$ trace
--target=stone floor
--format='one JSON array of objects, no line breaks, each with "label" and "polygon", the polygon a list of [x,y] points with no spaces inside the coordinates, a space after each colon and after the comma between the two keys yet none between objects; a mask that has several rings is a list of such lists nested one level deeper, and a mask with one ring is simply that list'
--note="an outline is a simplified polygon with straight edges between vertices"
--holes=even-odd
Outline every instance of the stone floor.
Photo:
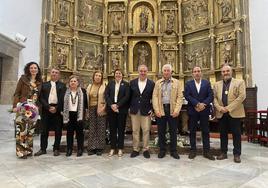
[{"label": "stone floor", "polygon": [[[49,137],[49,143],[48,154],[38,157],[31,157],[26,160],[18,159],[15,155],[15,146],[14,133],[12,121],[13,115],[7,113],[8,106],[0,106],[0,188],[13,187],[17,188],[22,187],[62,187],[66,188],[73,187],[90,187],[94,188],[103,187],[112,187],[116,188],[123,187],[140,187],[144,188],[151,187],[157,188],[174,187],[199,187],[212,188],[219,187],[223,188],[228,187],[239,187],[250,188],[248,187],[264,188],[268,187],[268,148],[251,143],[243,142],[242,163],[238,164],[234,164],[231,149],[231,143],[228,155],[228,159],[223,161],[209,161],[200,156],[193,160],[189,160],[186,155],[181,155],[181,160],[175,160],[169,156],[162,159],[158,159],[156,154],[152,154],[151,159],[145,159],[141,156],[133,159],[126,153],[121,159],[116,156],[110,158],[105,154],[99,157],[95,156],[88,156],[85,154],[78,159],[74,154],[71,158],[66,158],[63,152],[59,157],[53,157],[51,148],[53,137]],[[39,148],[39,138],[35,136],[34,143],[34,149],[36,152]],[[212,144],[219,145],[219,139],[212,139]]]}]

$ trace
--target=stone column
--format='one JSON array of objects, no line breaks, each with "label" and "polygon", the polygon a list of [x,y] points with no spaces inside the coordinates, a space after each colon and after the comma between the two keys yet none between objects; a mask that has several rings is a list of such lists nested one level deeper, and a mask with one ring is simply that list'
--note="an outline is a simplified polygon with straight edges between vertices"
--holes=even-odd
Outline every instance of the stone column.
[{"label": "stone column", "polygon": [[108,74],[107,65],[108,60],[107,55],[108,47],[107,36],[104,36],[103,47],[103,69],[104,77],[106,78]]},{"label": "stone column", "polygon": [[124,55],[124,62],[123,66],[125,75],[129,75],[126,73],[128,73],[127,66],[128,62],[127,64],[128,60],[128,45],[127,38],[124,37],[123,45]]},{"label": "stone column", "polygon": [[158,54],[157,52],[158,56],[157,54],[158,62],[158,77],[160,77],[161,73],[162,64],[161,66],[162,62],[161,64],[161,49],[162,41],[161,37],[158,37],[158,43],[157,41],[158,50]]}]

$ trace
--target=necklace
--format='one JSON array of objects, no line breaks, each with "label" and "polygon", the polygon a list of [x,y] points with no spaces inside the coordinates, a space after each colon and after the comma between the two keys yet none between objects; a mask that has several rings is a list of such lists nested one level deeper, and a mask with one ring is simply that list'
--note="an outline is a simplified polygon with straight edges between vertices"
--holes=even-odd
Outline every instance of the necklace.
[{"label": "necklace", "polygon": [[228,95],[229,91],[230,82],[226,84],[227,83],[223,82],[224,88],[224,94],[227,95]]},{"label": "necklace", "polygon": [[73,97],[72,92],[70,92],[72,104],[74,105],[76,102],[76,100],[78,96],[78,92],[76,92],[75,97]]}]

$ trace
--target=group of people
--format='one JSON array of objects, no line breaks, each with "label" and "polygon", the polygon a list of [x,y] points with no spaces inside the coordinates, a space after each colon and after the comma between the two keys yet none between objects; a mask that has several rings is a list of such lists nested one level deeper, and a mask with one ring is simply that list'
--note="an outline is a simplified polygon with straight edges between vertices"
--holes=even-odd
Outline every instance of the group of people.
[{"label": "group of people", "polygon": [[[55,133],[55,141],[53,146],[54,156],[58,156],[62,133],[62,128],[65,124],[67,131],[67,147],[66,156],[71,156],[73,151],[74,130],[76,132],[77,146],[77,156],[83,156],[84,140],[84,122],[88,120],[89,126],[87,151],[89,155],[102,155],[105,145],[106,120],[108,122],[110,133],[111,149],[107,156],[118,154],[118,158],[123,156],[125,128],[127,115],[130,114],[132,127],[133,145],[133,150],[129,157],[137,157],[141,151],[145,158],[150,158],[149,146],[151,122],[151,117],[155,115],[158,129],[159,158],[164,158],[167,150],[166,137],[167,129],[170,136],[170,156],[176,159],[180,158],[177,151],[177,129],[178,119],[183,101],[183,89],[180,81],[172,77],[172,67],[169,63],[162,66],[162,78],[154,82],[147,77],[148,67],[143,64],[139,65],[138,70],[139,76],[129,82],[125,81],[122,70],[118,69],[114,70],[114,80],[108,82],[107,87],[103,80],[103,74],[100,70],[93,73],[92,82],[86,89],[82,88],[80,78],[75,75],[70,76],[67,86],[59,81],[60,75],[60,69],[52,68],[50,72],[50,81],[42,83],[40,69],[37,63],[31,62],[25,66],[25,73],[19,80],[14,97],[14,112],[17,103],[30,99],[34,87],[39,99],[34,103],[41,107],[41,119],[42,125],[40,150],[33,155],[38,156],[46,153],[49,129],[53,126]],[[196,132],[199,126],[202,132],[203,156],[210,160],[216,160],[210,151],[209,119],[211,104],[215,105],[216,116],[219,120],[221,147],[221,154],[217,156],[218,160],[226,159],[228,148],[228,131],[232,131],[234,150],[233,148],[234,162],[241,162],[241,120],[245,115],[243,104],[245,97],[245,84],[243,80],[239,80],[232,77],[232,69],[228,64],[224,64],[221,69],[223,79],[215,83],[213,90],[211,87],[210,82],[202,78],[202,71],[200,66],[193,67],[192,72],[193,79],[187,82],[184,89],[184,97],[188,101],[187,108],[189,119],[190,142],[191,148],[188,158],[193,160],[196,156]],[[30,126],[19,123],[17,127],[16,146],[17,156],[23,158],[32,155],[32,137],[33,131],[23,132],[25,128],[34,129],[34,125]],[[22,132],[28,136],[21,137]],[[143,146],[140,146],[141,135]]]}]

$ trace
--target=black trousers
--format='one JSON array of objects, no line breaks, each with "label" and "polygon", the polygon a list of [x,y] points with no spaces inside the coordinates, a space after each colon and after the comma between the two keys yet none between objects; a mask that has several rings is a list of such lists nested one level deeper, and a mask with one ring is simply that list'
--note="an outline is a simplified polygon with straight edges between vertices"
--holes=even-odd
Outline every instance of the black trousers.
[{"label": "black trousers", "polygon": [[49,129],[50,130],[54,130],[55,134],[55,139],[53,147],[53,151],[55,150],[59,150],[60,148],[60,144],[61,140],[63,123],[62,116],[60,113],[51,113],[48,111],[44,111],[46,112],[43,112],[41,120],[41,129],[40,144],[41,150],[46,151],[48,144]]},{"label": "black trousers", "polygon": [[196,132],[199,125],[200,125],[200,127],[202,134],[203,152],[207,152],[210,150],[210,146],[209,129],[209,122],[208,124],[209,116],[207,115],[202,115],[198,114],[196,115],[189,115],[189,126],[190,136],[189,134],[190,140],[191,150],[196,150]]},{"label": "black trousers", "polygon": [[222,118],[220,120],[219,118],[220,133],[221,147],[221,151],[226,154],[227,154],[228,148],[228,131],[230,130],[232,134],[233,138],[233,147],[234,145],[233,154],[236,155],[241,155],[241,119],[239,118],[233,118],[228,114],[224,114]]},{"label": "black trousers", "polygon": [[77,144],[77,149],[79,150],[83,150],[84,135],[83,130],[83,122],[77,121],[77,112],[69,112],[69,122],[67,126],[67,150],[72,150],[73,148],[74,131],[76,132]]},{"label": "black trousers", "polygon": [[170,137],[170,152],[172,153],[177,151],[177,126],[178,120],[177,118],[173,118],[170,114],[170,106],[168,105],[164,105],[164,109],[165,115],[160,118],[156,118],[157,123],[158,131],[159,142],[160,152],[166,152],[166,133],[167,123],[168,125]]},{"label": "black trousers", "polygon": [[126,120],[127,114],[123,113],[118,113],[111,111],[109,111],[108,114],[108,119],[110,132],[111,148],[112,149],[117,149],[115,148],[122,149],[124,148],[124,136],[125,132]]}]

